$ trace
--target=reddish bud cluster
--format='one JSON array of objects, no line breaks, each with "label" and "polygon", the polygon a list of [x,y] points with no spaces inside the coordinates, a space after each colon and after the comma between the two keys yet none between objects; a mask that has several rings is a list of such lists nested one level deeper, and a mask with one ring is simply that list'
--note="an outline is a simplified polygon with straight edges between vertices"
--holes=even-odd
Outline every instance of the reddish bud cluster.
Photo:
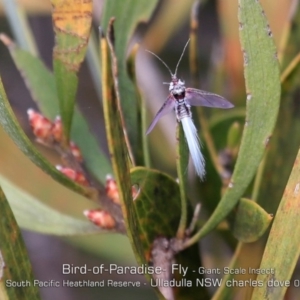
[{"label": "reddish bud cluster", "polygon": [[53,125],[51,121],[42,115],[36,112],[32,109],[28,109],[27,112],[30,124],[32,128],[34,134],[39,140],[44,141],[48,141],[51,139],[52,133],[52,129]]},{"label": "reddish bud cluster", "polygon": [[119,204],[120,204],[120,200],[119,193],[116,181],[115,180],[111,175],[107,175],[106,178],[106,187],[105,185],[106,194],[114,203]]},{"label": "reddish bud cluster", "polygon": [[[44,144],[50,145],[55,142],[60,143],[62,140],[63,131],[61,117],[58,115],[52,123],[48,118],[37,112],[32,109],[28,109],[27,112],[30,124],[34,134],[37,138],[38,141]],[[70,141],[70,150],[75,158],[78,162],[82,162],[83,160],[81,152],[78,146],[74,142]]]},{"label": "reddish bud cluster", "polygon": [[78,162],[83,162],[83,159],[82,154],[78,146],[72,141],[70,141],[69,147],[70,145],[70,150],[72,153],[72,154]]},{"label": "reddish bud cluster", "polygon": [[83,212],[86,217],[92,222],[96,225],[102,228],[107,229],[111,229],[115,228],[116,223],[114,219],[110,213],[101,209],[95,209],[91,210],[86,210]]},{"label": "reddish bud cluster", "polygon": [[59,165],[55,167],[58,169],[56,170],[58,170],[66,176],[77,183],[85,186],[89,186],[90,185],[85,176],[81,172],[73,170],[73,169],[66,167],[64,167]]},{"label": "reddish bud cluster", "polygon": [[[112,176],[108,174],[106,177],[106,187],[105,185],[106,194],[114,203],[119,204],[120,204],[120,200],[119,193],[116,181]],[[138,194],[139,191],[137,187],[135,186],[136,185],[132,186],[132,196],[134,200]]]}]

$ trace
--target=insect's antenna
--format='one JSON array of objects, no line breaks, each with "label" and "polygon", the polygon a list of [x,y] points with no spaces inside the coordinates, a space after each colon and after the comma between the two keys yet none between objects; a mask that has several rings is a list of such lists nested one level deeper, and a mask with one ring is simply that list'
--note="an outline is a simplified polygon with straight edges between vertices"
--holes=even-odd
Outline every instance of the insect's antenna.
[{"label": "insect's antenna", "polygon": [[185,45],[181,55],[178,62],[176,66],[175,73],[174,75],[177,76],[177,70],[183,56],[187,46],[190,40],[189,38],[187,42]]},{"label": "insect's antenna", "polygon": [[163,63],[166,67],[170,73],[171,75],[171,77],[173,77],[173,73],[171,71],[169,67],[159,56],[152,52],[148,50],[144,50],[146,51],[153,55]]}]

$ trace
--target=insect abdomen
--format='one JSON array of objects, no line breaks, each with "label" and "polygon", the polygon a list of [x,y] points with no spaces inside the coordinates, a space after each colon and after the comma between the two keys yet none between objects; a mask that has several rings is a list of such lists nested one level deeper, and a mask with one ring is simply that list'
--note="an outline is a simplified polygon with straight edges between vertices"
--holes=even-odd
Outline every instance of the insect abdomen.
[{"label": "insect abdomen", "polygon": [[188,117],[191,118],[191,111],[190,107],[186,105],[185,101],[177,101],[177,104],[175,109],[176,113],[177,119],[179,122],[184,118]]}]

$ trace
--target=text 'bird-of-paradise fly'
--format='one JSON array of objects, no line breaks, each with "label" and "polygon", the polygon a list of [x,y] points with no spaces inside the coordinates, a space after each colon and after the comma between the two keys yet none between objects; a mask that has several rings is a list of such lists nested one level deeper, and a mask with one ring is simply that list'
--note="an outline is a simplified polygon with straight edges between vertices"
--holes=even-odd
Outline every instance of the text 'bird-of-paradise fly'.
[{"label": "text 'bird-of-paradise fly'", "polygon": [[185,88],[185,82],[177,78],[177,70],[189,42],[188,40],[178,61],[174,75],[171,71],[168,65],[158,56],[154,53],[148,50],[145,50],[160,60],[166,67],[170,73],[171,77],[171,82],[169,83],[169,91],[170,93],[167,99],[157,113],[145,134],[149,134],[155,126],[159,119],[174,109],[178,123],[181,122],[192,160],[194,164],[196,172],[202,181],[205,176],[205,161],[201,151],[200,144],[201,146],[200,140],[197,134],[197,130],[192,119],[191,106],[201,106],[225,109],[231,108],[235,105],[232,104],[222,96],[204,91],[193,88]]}]

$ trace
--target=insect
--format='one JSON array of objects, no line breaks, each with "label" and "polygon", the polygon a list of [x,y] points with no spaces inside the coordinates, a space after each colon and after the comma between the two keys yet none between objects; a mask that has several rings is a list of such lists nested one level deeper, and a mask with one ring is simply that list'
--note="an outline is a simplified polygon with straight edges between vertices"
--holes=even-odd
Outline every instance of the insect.
[{"label": "insect", "polygon": [[200,90],[193,88],[185,88],[185,82],[178,78],[177,77],[177,70],[189,42],[189,39],[185,46],[176,66],[175,73],[172,73],[168,65],[158,56],[154,53],[148,50],[145,50],[153,55],[163,63],[170,73],[171,77],[171,82],[169,83],[169,91],[170,93],[166,100],[155,116],[146,133],[149,134],[155,126],[159,119],[174,109],[176,115],[177,121],[181,122],[192,160],[197,174],[203,181],[205,176],[205,161],[201,151],[200,140],[197,134],[197,130],[193,122],[192,117],[191,106],[201,106],[225,109],[233,108],[233,105],[227,100],[219,95]]}]

